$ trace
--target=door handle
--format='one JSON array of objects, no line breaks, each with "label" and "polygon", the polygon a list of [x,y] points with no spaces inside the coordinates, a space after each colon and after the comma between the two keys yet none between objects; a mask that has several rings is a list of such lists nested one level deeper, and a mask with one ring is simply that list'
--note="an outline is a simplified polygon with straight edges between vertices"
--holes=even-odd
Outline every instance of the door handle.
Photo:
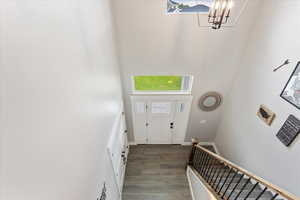
[{"label": "door handle", "polygon": [[174,127],[174,122],[171,122],[170,125],[170,129],[173,129]]},{"label": "door handle", "polygon": [[122,155],[121,156],[123,160],[123,164],[125,165],[127,160],[127,157],[125,155],[125,151],[122,151]]}]

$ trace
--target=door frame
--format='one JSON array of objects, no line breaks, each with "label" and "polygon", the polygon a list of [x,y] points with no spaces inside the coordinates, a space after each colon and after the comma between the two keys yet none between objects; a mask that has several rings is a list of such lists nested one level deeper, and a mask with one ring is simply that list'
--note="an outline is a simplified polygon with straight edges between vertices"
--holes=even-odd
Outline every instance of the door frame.
[{"label": "door frame", "polygon": [[[189,122],[190,112],[191,109],[193,96],[191,95],[131,95],[130,97],[131,101],[132,117],[133,129],[134,143],[137,144],[149,144],[148,141],[140,140],[136,140],[136,136],[135,123],[137,119],[136,120],[135,109],[136,109],[133,105],[137,102],[145,102],[147,106],[149,101],[153,101],[157,100],[161,101],[164,101],[185,102],[189,104],[187,107],[188,111],[186,118],[185,132],[183,136],[179,139],[175,140],[172,136],[172,144],[185,144],[184,140],[186,136],[187,127]],[[146,111],[145,116],[146,114],[146,120],[149,121],[148,118],[148,114],[147,114],[149,107],[145,107]],[[148,139],[148,132],[146,129],[146,139],[144,140]],[[175,110],[174,117],[176,114],[176,107]],[[173,132],[172,135],[173,137]]]}]

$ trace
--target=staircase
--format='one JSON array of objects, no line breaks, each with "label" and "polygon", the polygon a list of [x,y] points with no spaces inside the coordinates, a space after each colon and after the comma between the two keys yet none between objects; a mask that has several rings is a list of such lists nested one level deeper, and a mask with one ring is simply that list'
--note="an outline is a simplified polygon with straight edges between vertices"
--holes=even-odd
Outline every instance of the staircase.
[{"label": "staircase", "polygon": [[223,200],[284,200],[282,199],[291,200],[300,200],[298,198],[258,177],[234,164],[218,155],[200,146],[201,145],[194,144],[191,152],[189,160],[188,165],[198,177],[206,186],[207,189],[214,195],[216,199]]}]

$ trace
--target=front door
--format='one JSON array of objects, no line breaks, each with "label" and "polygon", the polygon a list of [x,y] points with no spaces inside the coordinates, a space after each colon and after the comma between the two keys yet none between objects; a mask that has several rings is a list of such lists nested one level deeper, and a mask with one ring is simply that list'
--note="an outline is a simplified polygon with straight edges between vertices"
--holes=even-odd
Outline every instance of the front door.
[{"label": "front door", "polygon": [[148,143],[153,144],[171,144],[172,142],[172,132],[174,116],[174,101],[167,101],[153,100],[148,102],[148,109],[147,116],[148,120],[147,125],[147,129]]}]

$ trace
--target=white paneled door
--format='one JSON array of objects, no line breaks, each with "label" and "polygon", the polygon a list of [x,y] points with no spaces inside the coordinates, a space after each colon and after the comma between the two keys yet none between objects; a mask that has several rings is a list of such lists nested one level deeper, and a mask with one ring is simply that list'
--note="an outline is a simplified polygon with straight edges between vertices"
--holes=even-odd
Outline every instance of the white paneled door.
[{"label": "white paneled door", "polygon": [[173,120],[174,118],[174,102],[172,101],[165,101],[153,100],[148,103],[148,110],[147,114],[148,122],[147,126],[148,136],[148,143],[153,144],[171,144],[172,142],[172,124],[174,124]]},{"label": "white paneled door", "polygon": [[140,144],[180,144],[184,143],[189,115],[192,98],[192,96],[131,96],[132,107],[133,123],[135,143]]}]

